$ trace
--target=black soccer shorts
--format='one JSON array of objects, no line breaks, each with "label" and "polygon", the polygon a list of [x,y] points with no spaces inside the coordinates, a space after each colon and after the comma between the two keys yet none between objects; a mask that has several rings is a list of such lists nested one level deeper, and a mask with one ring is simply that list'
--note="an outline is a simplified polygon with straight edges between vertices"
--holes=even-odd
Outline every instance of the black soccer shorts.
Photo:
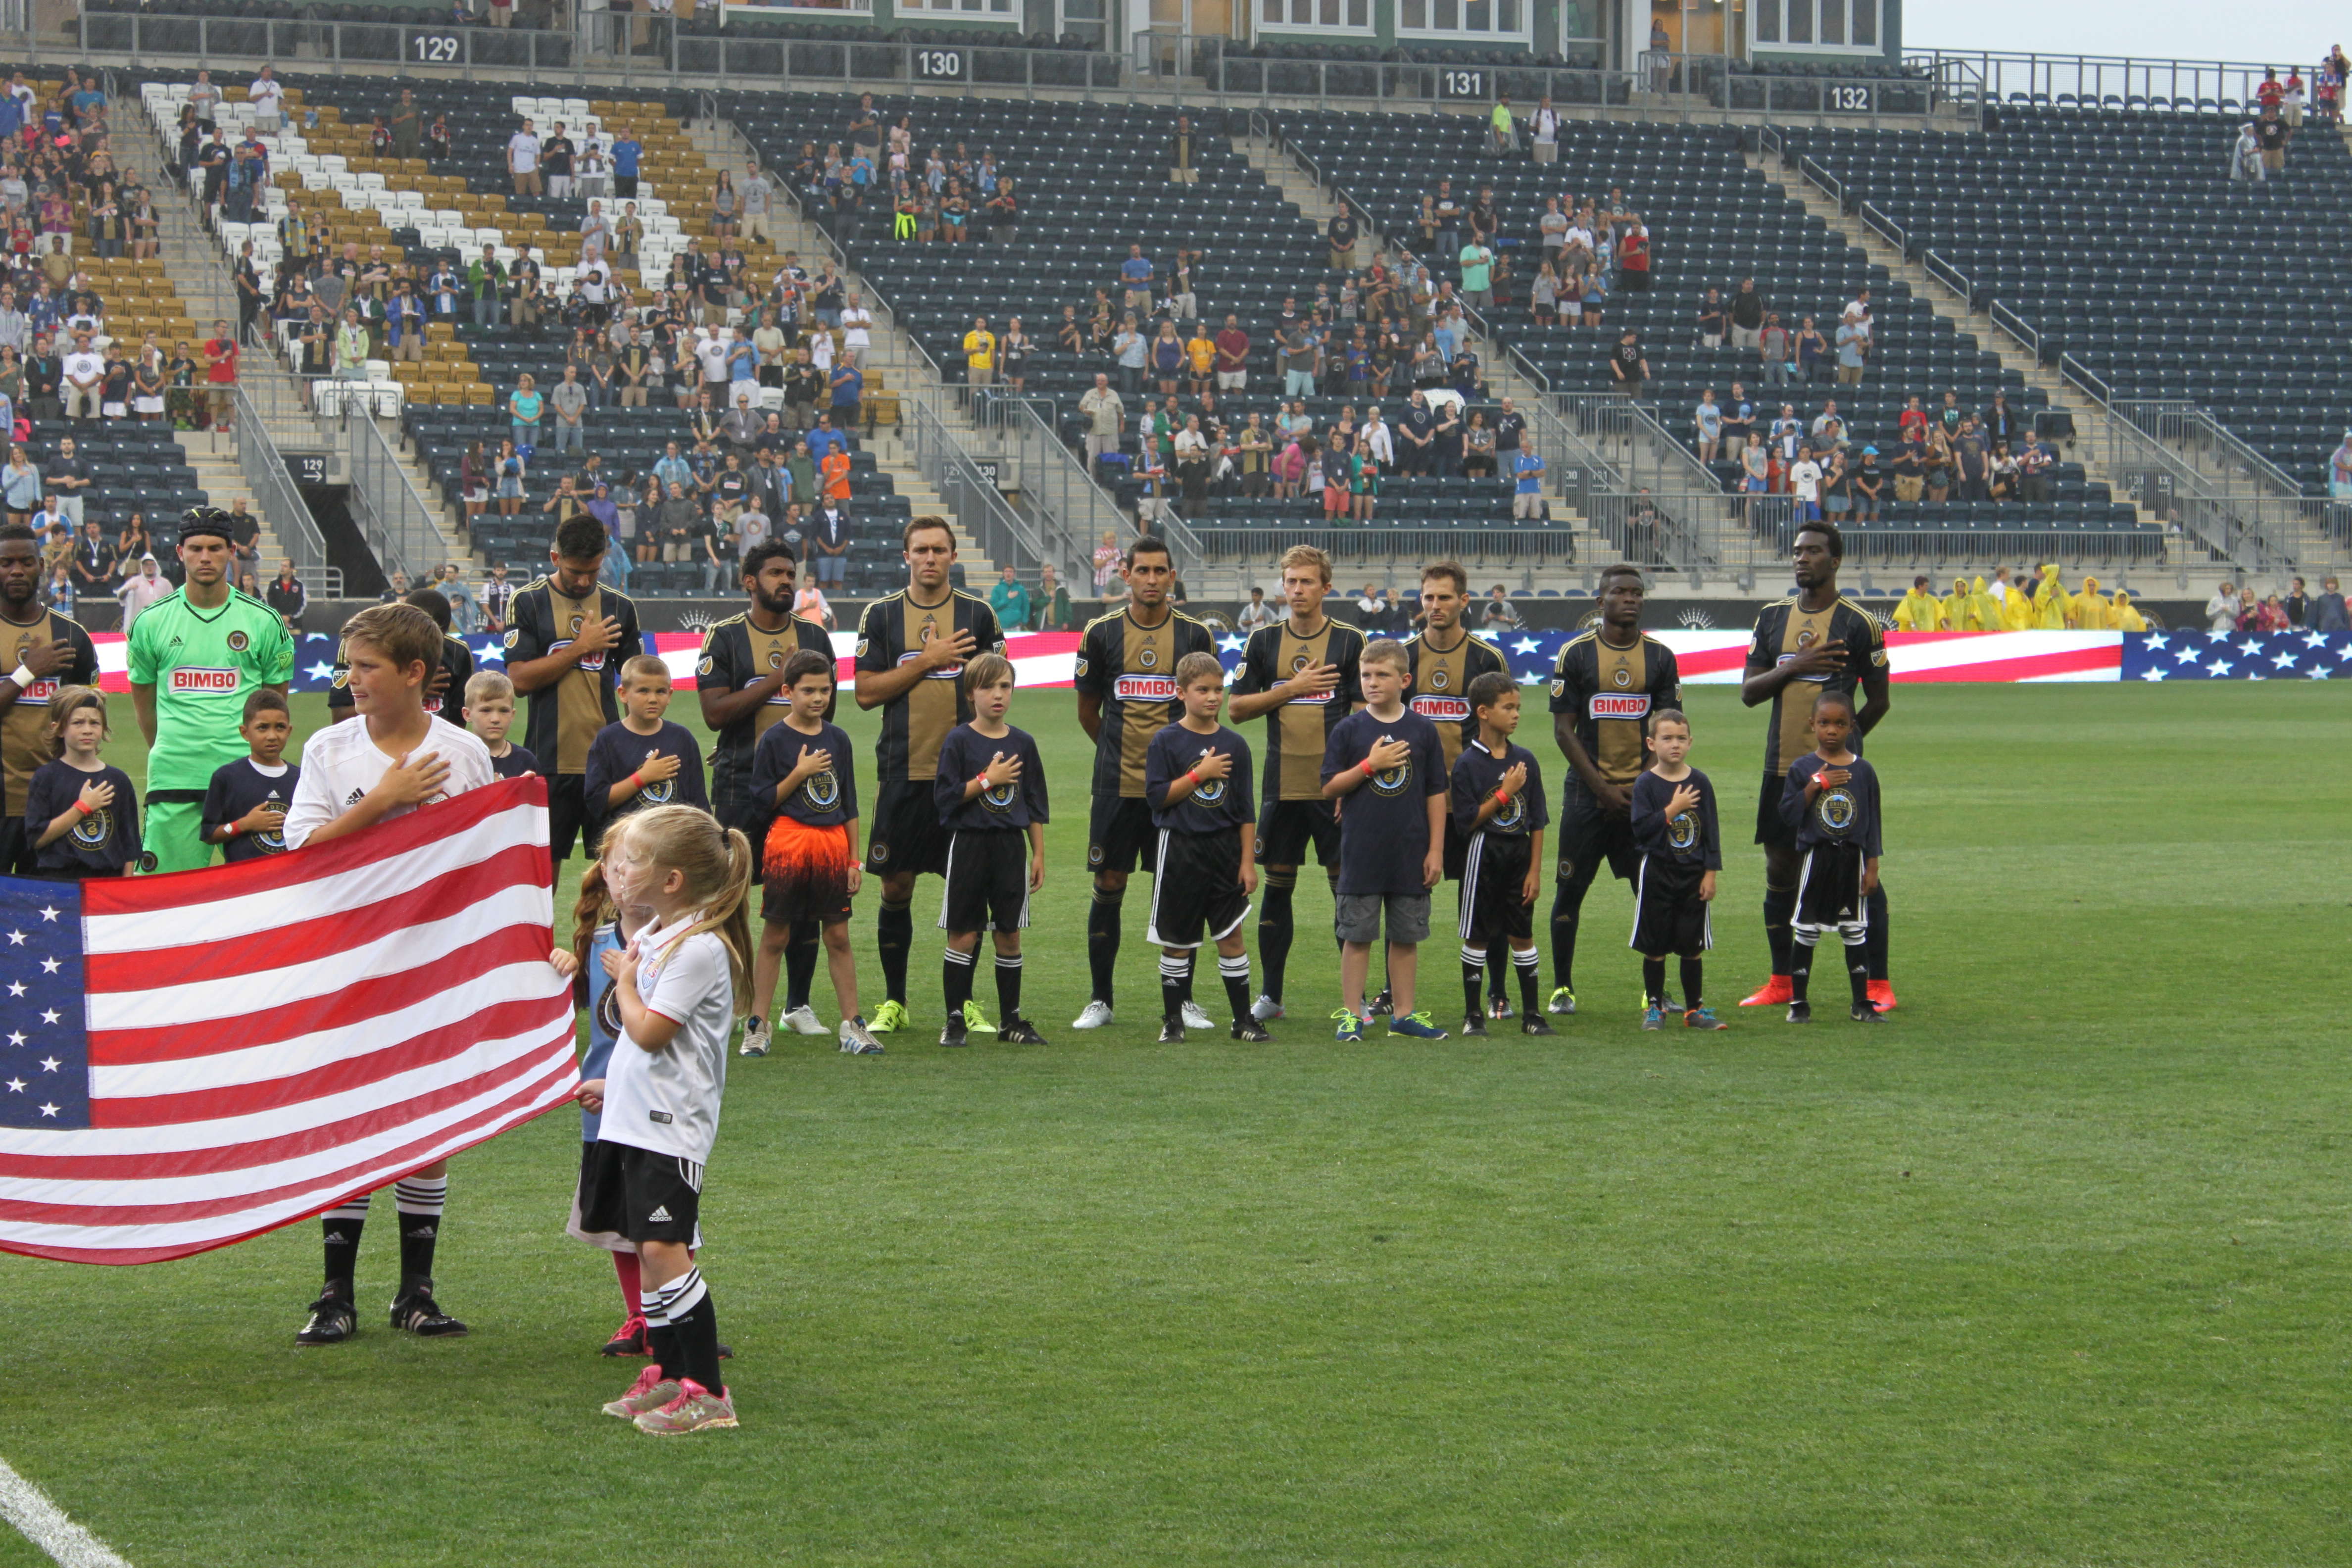
[{"label": "black soccer shorts", "polygon": [[1256,860],[1260,866],[1295,867],[1303,864],[1307,849],[1312,845],[1317,863],[1327,868],[1338,865],[1340,847],[1340,827],[1331,802],[1324,799],[1265,801],[1261,805],[1256,841]]},{"label": "black soccer shorts", "polygon": [[1633,880],[1640,858],[1631,831],[1630,816],[1611,811],[1586,790],[1580,780],[1570,778],[1563,792],[1559,830],[1559,877],[1565,881],[1577,867],[1589,878],[1604,859],[1618,880]]},{"label": "black soccer shorts", "polygon": [[1024,829],[959,830],[952,835],[946,860],[940,929],[952,932],[1019,930],[1029,925],[1028,837]]},{"label": "black soccer shorts", "polygon": [[1478,949],[1500,941],[1530,939],[1533,934],[1533,910],[1521,897],[1533,847],[1528,836],[1500,835],[1482,831],[1468,838],[1458,899],[1457,921],[1463,945]]},{"label": "black soccer shorts", "polygon": [[1088,840],[1087,862],[1089,872],[1131,873],[1139,863],[1149,861],[1156,853],[1158,834],[1148,803],[1141,797],[1097,795],[1092,797]]},{"label": "black soccer shorts", "polygon": [[886,875],[894,872],[937,875],[946,868],[950,833],[940,823],[931,780],[904,780],[883,783],[879,787],[874,809],[866,863],[868,874]]},{"label": "black soccer shorts", "polygon": [[1796,829],[1781,818],[1780,805],[1786,784],[1784,775],[1767,773],[1763,775],[1758,804],[1754,841],[1757,845],[1794,854],[1796,850]]},{"label": "black soccer shorts", "polygon": [[1629,947],[1646,957],[1656,958],[1671,954],[1692,958],[1712,947],[1711,905],[1698,896],[1706,868],[1661,855],[1643,856],[1636,879],[1636,914]]},{"label": "black soccer shorts", "polygon": [[590,1234],[613,1233],[635,1243],[656,1241],[693,1246],[698,1237],[699,1190],[703,1178],[703,1166],[684,1157],[600,1140],[584,1161],[578,1197],[581,1229]]},{"label": "black soccer shorts", "polygon": [[1146,941],[1157,947],[1190,948],[1222,940],[1239,927],[1250,913],[1250,899],[1240,884],[1241,847],[1236,831],[1224,830],[1211,834],[1162,832],[1155,858],[1153,896]]},{"label": "black soccer shorts", "polygon": [[557,774],[548,777],[550,849],[551,860],[558,864],[570,858],[576,842],[593,854],[593,847],[585,839],[592,827],[585,805],[584,774]]}]

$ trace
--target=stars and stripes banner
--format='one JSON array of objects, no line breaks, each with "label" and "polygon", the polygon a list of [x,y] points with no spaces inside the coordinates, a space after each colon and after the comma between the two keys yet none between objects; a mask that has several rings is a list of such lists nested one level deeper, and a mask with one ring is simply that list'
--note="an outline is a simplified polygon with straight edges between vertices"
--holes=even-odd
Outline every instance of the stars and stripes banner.
[{"label": "stars and stripes banner", "polygon": [[2127,680],[2311,679],[2352,679],[2352,636],[2308,631],[2258,633],[2178,632],[2126,635],[2119,678]]},{"label": "stars and stripes banner", "polygon": [[239,1241],[321,1211],[489,1138],[567,1100],[577,1080],[571,990],[546,961],[552,942],[545,781],[505,781],[344,839],[263,859],[190,873],[71,884],[0,879],[0,1250],[68,1261],[128,1264],[178,1258]]}]

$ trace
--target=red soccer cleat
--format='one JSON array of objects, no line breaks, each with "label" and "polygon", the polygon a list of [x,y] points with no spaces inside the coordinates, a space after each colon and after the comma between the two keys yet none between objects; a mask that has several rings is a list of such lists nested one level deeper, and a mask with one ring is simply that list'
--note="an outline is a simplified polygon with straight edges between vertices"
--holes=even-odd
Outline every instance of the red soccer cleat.
[{"label": "red soccer cleat", "polygon": [[1889,1013],[1895,1009],[1897,1003],[1891,986],[1891,981],[1874,980],[1867,983],[1866,992],[1868,998],[1881,1014]]},{"label": "red soccer cleat", "polygon": [[609,1357],[635,1357],[647,1354],[647,1321],[643,1315],[632,1315],[614,1333],[610,1341],[604,1346],[601,1354]]},{"label": "red soccer cleat", "polygon": [[1766,1006],[1789,1005],[1793,999],[1790,978],[1785,974],[1773,974],[1766,985],[1741,1002],[1740,1006]]}]

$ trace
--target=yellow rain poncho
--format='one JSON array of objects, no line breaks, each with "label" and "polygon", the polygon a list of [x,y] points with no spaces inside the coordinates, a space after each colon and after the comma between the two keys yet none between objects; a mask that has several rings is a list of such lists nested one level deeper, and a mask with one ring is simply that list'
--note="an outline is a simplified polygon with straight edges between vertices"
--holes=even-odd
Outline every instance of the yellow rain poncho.
[{"label": "yellow rain poncho", "polygon": [[2070,600],[2060,580],[2058,568],[2054,563],[2043,566],[2042,581],[2036,585],[2031,626],[2036,629],[2063,630],[2067,628]]},{"label": "yellow rain poncho", "polygon": [[2011,631],[2030,630],[2033,625],[2033,607],[2024,584],[2013,583],[2008,585],[2005,595],[1996,601],[2000,629]]},{"label": "yellow rain poncho", "polygon": [[2148,630],[2146,620],[2133,605],[2127,592],[2118,589],[2114,595],[2110,612],[2113,629],[2127,632],[2145,632]]},{"label": "yellow rain poncho", "polygon": [[1999,613],[1979,576],[1972,586],[1966,578],[1954,578],[1952,593],[1943,603],[1944,629],[1957,631],[1984,631],[2000,629]]},{"label": "yellow rain poncho", "polygon": [[2072,599],[2070,608],[2070,624],[2076,629],[2100,630],[2112,629],[2112,611],[2108,601],[2100,592],[2096,578],[2086,575],[2083,580],[2081,590]]},{"label": "yellow rain poncho", "polygon": [[1920,585],[1915,584],[1898,603],[1893,614],[1893,623],[1898,630],[1921,632],[1943,629],[1942,603]]}]

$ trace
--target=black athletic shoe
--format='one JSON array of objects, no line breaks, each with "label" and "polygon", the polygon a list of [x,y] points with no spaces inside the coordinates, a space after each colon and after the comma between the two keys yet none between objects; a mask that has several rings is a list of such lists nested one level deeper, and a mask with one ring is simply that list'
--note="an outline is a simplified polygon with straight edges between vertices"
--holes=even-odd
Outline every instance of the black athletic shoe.
[{"label": "black athletic shoe", "polygon": [[1787,1022],[1793,1024],[1809,1023],[1812,1020],[1809,1002],[1791,1002],[1787,1016]]},{"label": "black athletic shoe", "polygon": [[956,1011],[950,1014],[939,1037],[940,1047],[958,1047],[968,1046],[969,1038],[965,1022],[960,1011]]},{"label": "black athletic shoe", "polygon": [[468,1331],[467,1326],[440,1310],[428,1288],[405,1292],[394,1301],[390,1312],[390,1323],[394,1329],[406,1331],[423,1338],[460,1337]]},{"label": "black athletic shoe", "polygon": [[308,1309],[310,1315],[304,1328],[297,1332],[298,1346],[320,1346],[343,1342],[355,1331],[356,1317],[352,1302],[331,1290],[323,1292]]},{"label": "black athletic shoe", "polygon": [[1850,1009],[1850,1017],[1853,1022],[1874,1024],[1884,1022],[1881,1012],[1874,1004],[1866,1003]]},{"label": "black athletic shoe", "polygon": [[1015,1017],[1003,1021],[999,1029],[999,1043],[1043,1046],[1050,1044],[1025,1017]]},{"label": "black athletic shoe", "polygon": [[1253,1045],[1261,1046],[1272,1043],[1274,1037],[1266,1032],[1265,1026],[1254,1018],[1235,1018],[1234,1022],[1234,1039],[1249,1041]]},{"label": "black athletic shoe", "polygon": [[1392,1000],[1391,988],[1384,986],[1381,992],[1367,1006],[1365,1017],[1388,1016],[1391,1013]]},{"label": "black athletic shoe", "polygon": [[1499,1021],[1509,1020],[1515,1016],[1515,1008],[1507,996],[1497,994],[1490,996],[1488,1006],[1488,1017]]},{"label": "black athletic shoe", "polygon": [[722,1360],[733,1360],[733,1352],[730,1346],[721,1342],[717,1347],[717,1356]]},{"label": "black athletic shoe", "polygon": [[1465,1015],[1460,1032],[1464,1037],[1475,1038],[1490,1038],[1484,1017],[1476,1014]]},{"label": "black athletic shoe", "polygon": [[1534,1037],[1556,1037],[1559,1033],[1539,1016],[1531,1015],[1521,1020],[1519,1032],[1522,1036]]},{"label": "black athletic shoe", "polygon": [[1164,1044],[1184,1043],[1186,1037],[1181,1019],[1175,1016],[1163,1017],[1156,1043]]}]

